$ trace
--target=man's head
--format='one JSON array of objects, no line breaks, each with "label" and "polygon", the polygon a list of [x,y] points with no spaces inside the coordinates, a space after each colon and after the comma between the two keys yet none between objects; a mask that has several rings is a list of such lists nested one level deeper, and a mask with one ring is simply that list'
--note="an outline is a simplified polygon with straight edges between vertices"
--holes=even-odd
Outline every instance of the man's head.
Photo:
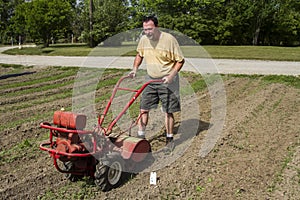
[{"label": "man's head", "polygon": [[143,19],[143,30],[145,35],[151,40],[157,40],[159,37],[160,33],[158,29],[158,21],[156,17],[154,16],[148,16]]}]

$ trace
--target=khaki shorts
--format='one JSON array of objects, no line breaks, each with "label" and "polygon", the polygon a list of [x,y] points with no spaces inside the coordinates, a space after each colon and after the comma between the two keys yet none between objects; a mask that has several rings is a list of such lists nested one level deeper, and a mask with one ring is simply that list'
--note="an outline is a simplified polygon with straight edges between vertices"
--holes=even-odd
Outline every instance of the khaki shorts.
[{"label": "khaki shorts", "polygon": [[146,110],[154,109],[158,107],[159,102],[161,102],[163,112],[168,113],[172,113],[177,112],[181,110],[180,105],[179,84],[179,78],[180,77],[176,76],[171,84],[155,83],[150,83],[144,90],[142,94],[142,96],[140,106],[141,109]]}]

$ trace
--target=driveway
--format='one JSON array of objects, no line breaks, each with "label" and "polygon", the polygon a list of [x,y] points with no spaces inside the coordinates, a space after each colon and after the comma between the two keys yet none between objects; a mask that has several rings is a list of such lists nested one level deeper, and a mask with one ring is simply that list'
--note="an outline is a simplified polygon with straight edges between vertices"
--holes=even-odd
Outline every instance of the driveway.
[{"label": "driveway", "polygon": [[[187,58],[183,70],[198,72],[202,74],[207,73],[234,74],[251,74],[274,75],[300,75],[300,62],[278,61],[247,60],[219,59],[193,58]],[[11,64],[18,64],[28,66],[71,66],[84,67],[115,68],[131,68],[133,63],[134,57],[100,57],[90,56],[82,57],[60,56],[41,56],[19,55],[14,56],[0,53],[0,63]],[[10,48],[17,48],[15,47],[1,47],[0,52]],[[143,69],[146,66],[142,66]]]}]

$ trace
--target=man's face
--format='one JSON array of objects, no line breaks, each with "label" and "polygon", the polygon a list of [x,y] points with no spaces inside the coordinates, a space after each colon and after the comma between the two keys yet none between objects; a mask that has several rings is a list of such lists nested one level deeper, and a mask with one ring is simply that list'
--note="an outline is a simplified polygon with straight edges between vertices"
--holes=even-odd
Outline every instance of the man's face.
[{"label": "man's face", "polygon": [[150,20],[151,21],[145,22],[143,24],[143,30],[145,35],[151,40],[155,40],[155,36],[156,30],[157,27],[155,26],[154,22]]}]

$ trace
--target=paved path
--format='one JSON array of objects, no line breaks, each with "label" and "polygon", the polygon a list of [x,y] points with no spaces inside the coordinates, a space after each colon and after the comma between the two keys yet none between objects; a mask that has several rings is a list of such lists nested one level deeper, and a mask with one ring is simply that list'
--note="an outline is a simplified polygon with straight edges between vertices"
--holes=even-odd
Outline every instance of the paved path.
[{"label": "paved path", "polygon": [[[271,74],[284,75],[300,75],[300,62],[276,61],[247,60],[218,59],[187,58],[183,70],[190,71],[200,72],[201,74],[208,73],[235,74],[263,74],[267,75]],[[109,68],[107,67],[116,68],[131,68],[133,61],[134,57],[95,57],[91,56],[83,57],[59,56],[39,56],[19,55],[15,56],[3,54],[0,54],[0,63],[11,64],[18,64],[28,66],[67,66],[90,67]],[[5,50],[13,47],[1,47],[0,52]]]}]

